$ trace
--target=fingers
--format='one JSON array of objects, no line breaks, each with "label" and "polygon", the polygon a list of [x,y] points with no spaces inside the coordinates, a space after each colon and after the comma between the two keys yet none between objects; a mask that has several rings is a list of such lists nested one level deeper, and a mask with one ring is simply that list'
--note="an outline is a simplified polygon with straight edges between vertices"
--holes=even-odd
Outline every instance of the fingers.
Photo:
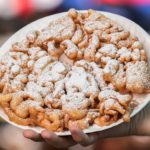
[{"label": "fingers", "polygon": [[24,137],[32,140],[36,142],[43,141],[44,141],[40,134],[39,134],[32,130],[28,129],[24,131],[23,134]]},{"label": "fingers", "polygon": [[[114,127],[113,131],[111,130],[113,129],[104,130],[106,131],[101,132],[86,134],[80,129],[75,126],[72,126],[70,129],[70,131],[72,135],[72,137],[70,136],[64,137],[58,136],[54,133],[50,131],[44,130],[39,134],[34,131],[30,130],[25,130],[23,133],[24,137],[25,137],[34,141],[45,141],[49,144],[57,148],[64,148],[72,146],[78,143],[84,146],[87,146],[92,144],[96,142],[100,139],[114,137],[118,137],[118,134],[115,135],[116,131],[116,130]],[[117,127],[117,130],[120,136],[120,132]],[[114,131],[115,129],[115,132],[113,132]]]},{"label": "fingers", "polygon": [[85,134],[79,129],[75,127],[71,127],[73,128],[70,128],[70,131],[72,135],[72,137],[74,140],[75,141],[78,143],[82,144],[80,145],[85,145],[86,146],[89,142],[89,137]]},{"label": "fingers", "polygon": [[[58,136],[54,133],[50,131],[44,130],[39,134],[34,131],[30,130],[25,130],[23,133],[24,137],[25,137],[34,141],[45,141],[49,144],[57,148],[65,148],[74,145],[78,143],[84,146],[87,146],[92,144],[96,142],[97,142],[97,140],[106,138],[117,137],[121,135],[125,135],[121,132],[122,131],[127,131],[122,129],[125,129],[121,126],[122,127],[116,127],[106,130],[102,131],[104,132],[100,132],[94,133],[86,134],[80,129],[75,126],[72,126],[70,129],[70,131],[72,135],[72,137],[70,136],[64,137]],[[119,130],[121,129],[121,131]]]},{"label": "fingers", "polygon": [[41,132],[41,135],[44,140],[49,144],[57,148],[65,148],[76,144],[75,140],[74,142],[71,136],[67,137],[60,137],[55,134],[55,133],[45,130]]},{"label": "fingers", "polygon": [[70,131],[72,135],[73,140],[80,144],[84,146],[86,146],[90,145],[94,143],[98,140],[99,136],[99,134],[97,133],[91,133],[89,136],[86,134],[80,129],[76,127],[72,127],[71,126]]},{"label": "fingers", "polygon": [[67,137],[60,137],[58,136],[54,133],[50,131],[44,130],[40,133],[42,134],[39,134],[34,131],[27,129],[29,130],[25,130],[23,133],[24,137],[25,137],[34,141],[36,142],[40,141],[39,142],[43,141],[42,142],[44,141],[48,143],[50,145],[57,148],[65,148],[76,144],[75,140],[74,142],[71,136]]},{"label": "fingers", "polygon": [[73,140],[80,144],[84,146],[87,146],[92,144],[98,141],[98,140],[102,140],[106,138],[111,138],[116,137],[127,136],[129,132],[129,127],[126,123],[122,124],[118,126],[105,130],[98,132],[86,134],[80,129],[75,126],[72,126],[70,129],[70,131],[72,135]]}]

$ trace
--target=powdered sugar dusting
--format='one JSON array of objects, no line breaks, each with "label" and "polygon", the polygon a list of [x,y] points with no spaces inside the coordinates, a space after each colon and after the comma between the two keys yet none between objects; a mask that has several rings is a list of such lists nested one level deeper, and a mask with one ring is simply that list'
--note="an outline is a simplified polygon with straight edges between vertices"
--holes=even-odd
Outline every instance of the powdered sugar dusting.
[{"label": "powdered sugar dusting", "polygon": [[[130,118],[130,108],[135,98],[135,93],[148,93],[150,88],[149,81],[149,71],[145,52],[142,43],[135,37],[115,22],[101,14],[91,10],[85,13],[82,13],[72,10],[69,14],[53,20],[44,28],[39,31],[35,30],[30,31],[23,40],[12,45],[11,49],[0,61],[0,88],[2,96],[6,96],[6,99],[3,106],[3,97],[1,101],[2,106],[11,112],[11,116],[8,112],[8,117],[15,122],[24,125],[36,124],[52,131],[61,131],[67,129],[73,122],[83,129],[87,128],[92,124],[96,124],[100,126],[108,125],[122,118],[127,122]],[[15,119],[10,118],[15,115]],[[7,95],[10,99],[7,100]]]}]

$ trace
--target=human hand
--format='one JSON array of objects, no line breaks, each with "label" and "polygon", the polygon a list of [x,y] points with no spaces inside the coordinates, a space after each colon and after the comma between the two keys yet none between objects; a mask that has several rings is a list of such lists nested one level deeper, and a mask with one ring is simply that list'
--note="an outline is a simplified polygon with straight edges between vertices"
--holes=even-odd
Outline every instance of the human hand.
[{"label": "human hand", "polygon": [[150,118],[150,105],[149,103],[146,107],[135,116],[133,117],[129,123],[123,123],[119,125],[109,129],[99,132],[92,133],[86,134],[82,132],[83,131],[79,129],[75,126],[73,126],[70,128],[71,136],[68,136],[64,137],[58,136],[54,133],[50,131],[44,130],[39,134],[31,130],[26,130],[22,133],[25,137],[34,141],[44,141],[53,146],[57,148],[65,148],[78,144],[78,143],[84,146],[87,146],[92,144],[100,140],[107,138],[121,137],[125,136],[136,135],[146,135],[150,134],[150,128],[148,132],[141,128],[142,124],[143,123],[145,119]]}]

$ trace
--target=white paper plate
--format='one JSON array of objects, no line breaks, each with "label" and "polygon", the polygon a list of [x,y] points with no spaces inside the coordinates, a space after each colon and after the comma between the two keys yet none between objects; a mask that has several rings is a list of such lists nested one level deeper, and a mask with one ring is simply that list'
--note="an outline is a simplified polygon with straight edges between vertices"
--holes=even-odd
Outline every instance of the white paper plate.
[{"label": "white paper plate", "polygon": [[[23,39],[25,39],[25,35],[26,35],[28,31],[33,30],[31,29],[39,30],[43,28],[48,26],[48,23],[52,20],[56,19],[65,15],[66,15],[66,12],[62,13],[49,16],[43,18],[33,22],[27,25],[21,29],[8,39],[2,46],[0,52],[0,59],[4,53],[8,52],[11,46],[14,42],[20,41]],[[100,12],[109,18],[110,18],[122,26],[133,35],[137,36],[139,39],[144,45],[144,49],[146,50],[149,62],[148,62],[150,66],[150,37],[140,26],[128,19],[124,17],[114,14],[100,11]],[[0,107],[0,116],[9,123],[17,127],[24,129],[31,129],[39,133],[44,129],[40,127],[38,127],[22,126],[10,121],[7,116]],[[100,127],[96,125],[94,125],[84,130],[85,133],[89,133],[98,131],[102,131],[115,126],[118,125],[123,122],[122,119],[121,119],[114,123],[108,126]],[[140,98],[141,104],[137,107],[134,110],[131,115],[132,118],[135,115],[146,106],[149,102],[150,98],[150,94],[145,94],[147,95],[141,95]],[[64,131],[66,132],[56,132],[57,135],[63,136],[70,135],[70,132],[68,131]]]}]

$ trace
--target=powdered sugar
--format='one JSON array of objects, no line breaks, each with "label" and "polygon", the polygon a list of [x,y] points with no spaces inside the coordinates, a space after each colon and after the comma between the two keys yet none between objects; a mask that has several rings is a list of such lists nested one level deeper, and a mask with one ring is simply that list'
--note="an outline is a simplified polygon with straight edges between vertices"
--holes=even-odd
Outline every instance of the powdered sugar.
[{"label": "powdered sugar", "polygon": [[73,33],[74,33],[75,27],[73,20],[69,17],[67,16],[65,16],[49,23],[49,27],[43,30],[39,36],[38,37],[36,41],[37,44],[41,44],[45,41],[49,39],[61,40],[68,39],[71,37],[72,37]]},{"label": "powdered sugar", "polygon": [[11,73],[16,75],[19,74],[20,68],[20,66],[18,65],[14,65],[13,67],[12,65],[11,72]]},{"label": "powdered sugar", "polygon": [[115,58],[117,51],[117,47],[116,49],[115,45],[111,44],[106,44],[98,50],[101,54],[102,53],[105,57],[106,56],[110,57]]},{"label": "powdered sugar", "polygon": [[49,56],[45,56],[41,58],[36,61],[34,65],[33,70],[36,74],[38,74],[42,72],[42,68],[43,70],[45,66],[46,68],[46,64],[47,66],[52,60]]},{"label": "powdered sugar", "polygon": [[150,84],[149,79],[150,79],[149,77],[149,73],[148,73],[149,71],[147,65],[144,61],[140,61],[142,62],[131,63],[128,65],[126,73],[127,73],[127,89],[131,91],[135,91],[139,93],[147,92],[146,91],[145,87],[146,88],[149,88],[150,87],[149,82]]},{"label": "powdered sugar", "polygon": [[69,92],[81,92],[87,95],[92,95],[90,94],[95,95],[98,91],[98,87],[96,82],[94,78],[91,74],[87,73],[86,73],[84,69],[80,67],[74,67],[73,66],[72,71],[70,71],[67,75],[65,79],[66,82],[65,83],[66,90]]},{"label": "powdered sugar", "polygon": [[71,94],[64,95],[61,97],[63,109],[83,109],[87,108],[89,101],[87,98],[86,99],[83,93],[69,93]]},{"label": "powdered sugar", "polygon": [[[25,118],[33,120],[38,125],[50,129],[51,122],[59,122],[61,127],[57,130],[65,130],[70,124],[70,122],[74,122],[83,127],[81,128],[86,128],[91,124],[95,123],[99,125],[95,119],[102,122],[103,125],[108,125],[114,121],[116,121],[122,117],[127,120],[129,120],[129,106],[132,99],[132,93],[140,93],[147,92],[150,87],[149,82],[149,73],[146,59],[146,55],[141,43],[128,32],[114,22],[102,15],[96,12],[90,10],[86,13],[82,14],[73,10],[73,14],[67,15],[53,21],[51,21],[49,25],[40,31],[34,31],[34,30],[27,34],[26,39],[13,45],[7,56],[5,55],[0,62],[1,69],[0,74],[0,89],[3,94],[12,93],[16,93],[16,99],[20,102],[16,110],[9,104],[13,101],[9,101],[7,107],[8,110],[13,110],[12,113],[23,119]],[[26,95],[21,99],[17,93],[19,91],[23,91]],[[32,107],[36,109],[30,111],[28,109]],[[59,117],[60,113],[64,114]],[[92,108],[94,112],[90,112]],[[31,123],[25,123],[30,125]]]},{"label": "powdered sugar", "polygon": [[122,48],[118,50],[117,54],[118,54],[120,58],[118,59],[122,62],[128,61],[127,62],[131,60],[131,50],[129,50],[125,47],[122,47]]},{"label": "powdered sugar", "polygon": [[104,77],[106,81],[111,81],[112,80],[112,76],[116,73],[119,68],[119,61],[114,59],[110,59],[107,63],[103,70],[104,72]]},{"label": "powdered sugar", "polygon": [[104,90],[99,93],[99,99],[100,101],[104,101],[111,98],[113,99],[117,99],[121,104],[121,100],[122,101],[125,103],[130,101],[131,100],[131,96],[128,94],[121,94],[118,92],[117,92],[114,90],[108,88]]}]

